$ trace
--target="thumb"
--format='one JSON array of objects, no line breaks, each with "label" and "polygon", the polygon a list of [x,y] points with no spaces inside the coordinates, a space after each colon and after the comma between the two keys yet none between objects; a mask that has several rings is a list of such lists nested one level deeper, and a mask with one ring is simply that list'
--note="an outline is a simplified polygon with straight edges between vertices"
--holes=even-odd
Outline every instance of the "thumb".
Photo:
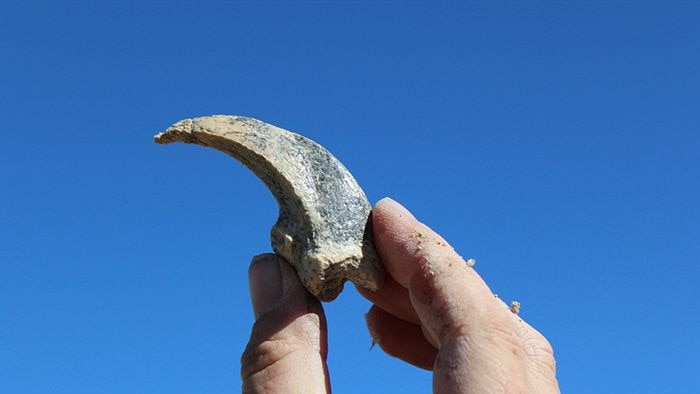
[{"label": "thumb", "polygon": [[320,302],[307,292],[300,282],[294,269],[285,261],[276,255],[268,254],[254,257],[249,270],[249,284],[254,313],[256,318],[248,344],[241,358],[241,374],[243,382],[243,393],[283,393],[293,392],[316,393],[329,393],[330,389],[326,363],[327,348],[325,316]]}]

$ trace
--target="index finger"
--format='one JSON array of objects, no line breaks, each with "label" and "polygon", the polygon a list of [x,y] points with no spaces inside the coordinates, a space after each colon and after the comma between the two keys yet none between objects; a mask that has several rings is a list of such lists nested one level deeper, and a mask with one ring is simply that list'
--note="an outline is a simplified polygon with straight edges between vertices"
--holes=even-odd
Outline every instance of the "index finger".
[{"label": "index finger", "polygon": [[502,304],[497,301],[484,281],[444,239],[427,226],[417,220],[413,215],[397,202],[387,198],[377,203],[372,213],[375,243],[380,257],[388,273],[402,286],[408,290],[410,301],[424,327],[436,342],[441,345],[452,337],[466,334],[476,328],[488,323],[490,315],[502,312]]}]

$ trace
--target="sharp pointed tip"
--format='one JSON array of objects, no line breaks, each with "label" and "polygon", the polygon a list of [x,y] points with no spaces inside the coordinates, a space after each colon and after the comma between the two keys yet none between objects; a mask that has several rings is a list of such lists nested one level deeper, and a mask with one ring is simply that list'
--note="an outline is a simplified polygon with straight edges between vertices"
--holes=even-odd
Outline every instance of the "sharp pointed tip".
[{"label": "sharp pointed tip", "polygon": [[165,144],[170,143],[172,139],[168,136],[167,132],[161,132],[152,137],[154,138],[154,142],[158,144]]},{"label": "sharp pointed tip", "polygon": [[155,143],[162,144],[168,144],[177,141],[187,141],[189,140],[188,136],[191,134],[192,128],[192,119],[185,119],[175,123],[164,131],[159,133],[154,136]]}]

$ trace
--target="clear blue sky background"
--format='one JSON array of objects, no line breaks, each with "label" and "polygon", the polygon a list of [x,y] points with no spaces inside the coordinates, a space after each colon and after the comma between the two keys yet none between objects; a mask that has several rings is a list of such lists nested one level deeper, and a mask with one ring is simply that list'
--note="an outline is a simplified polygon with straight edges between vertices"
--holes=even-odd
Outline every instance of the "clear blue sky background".
[{"label": "clear blue sky background", "polygon": [[[698,291],[700,247],[700,7],[697,2],[511,2],[455,4],[424,2],[22,2],[2,2],[0,21],[0,393],[218,393],[239,391],[238,361],[253,322],[245,276],[251,255],[270,250],[268,232],[277,215],[276,203],[262,183],[242,165],[215,151],[187,145],[157,146],[151,136],[181,118],[213,114],[248,115],[303,134],[325,145],[352,171],[372,202],[390,195],[447,238],[461,254],[477,258],[477,269],[502,298],[522,301],[522,316],[546,335],[555,347],[562,390],[567,393],[696,393],[700,353]],[[362,318],[369,305],[349,287],[336,302],[326,304],[330,334],[330,366],[335,393],[430,392],[430,376],[372,349]]]}]

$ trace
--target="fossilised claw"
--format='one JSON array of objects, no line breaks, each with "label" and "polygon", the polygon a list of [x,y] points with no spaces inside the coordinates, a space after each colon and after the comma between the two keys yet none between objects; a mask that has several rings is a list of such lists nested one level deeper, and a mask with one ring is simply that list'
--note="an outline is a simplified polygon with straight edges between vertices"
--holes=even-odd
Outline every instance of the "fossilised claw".
[{"label": "fossilised claw", "polygon": [[271,237],[273,250],[294,266],[302,282],[311,293],[324,302],[335,299],[348,279],[360,286],[375,291],[383,279],[383,270],[373,246],[370,217],[371,207],[364,193],[346,168],[322,146],[304,137],[252,118],[217,115],[179,121],[155,137],[156,143],[165,144],[178,141],[212,147],[237,159],[254,172],[267,186],[278,201],[280,209],[279,218],[272,228]]}]

